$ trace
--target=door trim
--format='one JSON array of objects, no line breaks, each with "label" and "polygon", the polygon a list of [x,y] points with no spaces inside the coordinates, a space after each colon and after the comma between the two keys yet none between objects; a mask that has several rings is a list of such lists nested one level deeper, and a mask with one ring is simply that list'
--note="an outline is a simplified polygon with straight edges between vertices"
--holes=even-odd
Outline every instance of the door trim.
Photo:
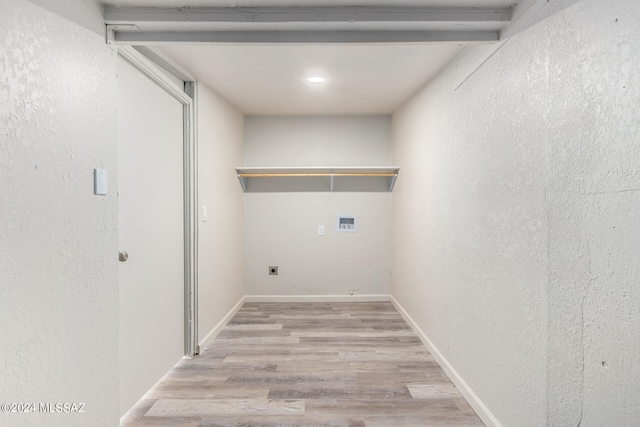
[{"label": "door trim", "polygon": [[128,46],[118,46],[118,54],[124,59],[148,77],[183,105],[183,174],[184,198],[183,202],[184,216],[184,327],[184,355],[190,358],[198,353],[197,333],[198,307],[198,263],[198,237],[197,162],[197,85],[195,81],[184,82],[184,88],[179,87],[160,70],[158,66],[132,47]]}]

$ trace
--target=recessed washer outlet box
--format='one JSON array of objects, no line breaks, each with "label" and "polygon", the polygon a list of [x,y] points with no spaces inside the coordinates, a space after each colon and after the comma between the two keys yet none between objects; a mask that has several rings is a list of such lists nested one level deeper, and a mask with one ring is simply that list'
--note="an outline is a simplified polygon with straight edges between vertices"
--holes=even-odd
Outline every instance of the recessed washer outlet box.
[{"label": "recessed washer outlet box", "polygon": [[343,232],[356,233],[357,229],[357,215],[338,215],[338,223],[337,232]]},{"label": "recessed washer outlet box", "polygon": [[278,266],[269,266],[268,270],[268,274],[271,275],[278,275]]}]

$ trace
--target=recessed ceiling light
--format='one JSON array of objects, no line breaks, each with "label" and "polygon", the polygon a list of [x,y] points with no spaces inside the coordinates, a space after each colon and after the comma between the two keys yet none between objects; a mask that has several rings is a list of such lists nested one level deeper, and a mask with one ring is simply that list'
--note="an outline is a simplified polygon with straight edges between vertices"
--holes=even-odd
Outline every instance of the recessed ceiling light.
[{"label": "recessed ceiling light", "polygon": [[325,82],[326,79],[324,77],[318,76],[312,76],[307,78],[307,81],[313,83],[321,83]]}]

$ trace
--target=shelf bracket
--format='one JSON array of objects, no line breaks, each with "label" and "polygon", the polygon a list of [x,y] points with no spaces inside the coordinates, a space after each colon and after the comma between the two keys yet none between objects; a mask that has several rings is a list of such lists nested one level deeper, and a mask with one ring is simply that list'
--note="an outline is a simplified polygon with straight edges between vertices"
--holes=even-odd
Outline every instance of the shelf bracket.
[{"label": "shelf bracket", "polygon": [[392,192],[395,184],[395,182],[398,176],[398,174],[397,173],[390,177],[390,186],[389,191]]},{"label": "shelf bracket", "polygon": [[331,170],[330,183],[330,191],[333,192],[334,190],[334,170]]},{"label": "shelf bracket", "polygon": [[242,187],[244,193],[246,193],[247,190],[246,177],[244,177],[239,174],[237,176],[239,180]]}]

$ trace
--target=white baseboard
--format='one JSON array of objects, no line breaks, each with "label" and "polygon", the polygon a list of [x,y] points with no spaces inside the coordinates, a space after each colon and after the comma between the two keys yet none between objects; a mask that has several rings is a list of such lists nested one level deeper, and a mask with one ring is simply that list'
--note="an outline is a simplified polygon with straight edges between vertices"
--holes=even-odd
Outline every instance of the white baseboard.
[{"label": "white baseboard", "polygon": [[389,302],[391,297],[388,295],[247,295],[245,298],[245,302]]},{"label": "white baseboard", "polygon": [[463,396],[485,424],[487,427],[503,427],[497,419],[475,393],[445,357],[400,304],[392,295],[389,299],[395,307],[408,323],[434,357],[446,374],[456,386]]},{"label": "white baseboard", "polygon": [[227,324],[240,309],[246,301],[246,297],[243,296],[235,306],[226,314],[224,318],[217,323],[212,329],[203,339],[199,341],[199,346],[201,350],[202,350],[211,343]]}]

